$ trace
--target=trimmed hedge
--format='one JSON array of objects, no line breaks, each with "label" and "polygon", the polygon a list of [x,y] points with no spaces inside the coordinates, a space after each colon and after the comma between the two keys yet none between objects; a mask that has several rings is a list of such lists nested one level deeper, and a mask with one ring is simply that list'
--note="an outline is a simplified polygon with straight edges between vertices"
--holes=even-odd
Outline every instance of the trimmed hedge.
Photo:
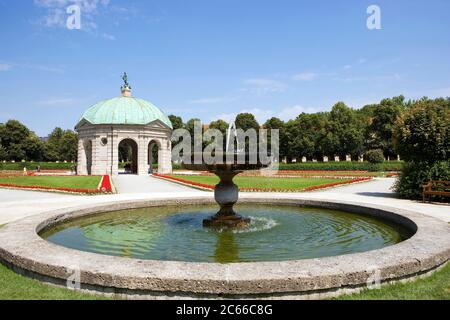
[{"label": "trimmed hedge", "polygon": [[373,149],[375,150],[370,150],[366,152],[365,157],[368,162],[374,164],[379,164],[384,162],[385,160],[383,152],[383,150],[379,149]]},{"label": "trimmed hedge", "polygon": [[40,165],[42,171],[43,170],[71,170],[74,165],[77,165],[74,163],[64,163],[42,162],[18,162],[14,163],[8,162],[6,163],[0,162],[0,170],[17,171],[21,171],[25,167],[29,170],[36,170],[38,165]]},{"label": "trimmed hedge", "polygon": [[329,171],[400,171],[404,162],[398,161],[392,161],[390,162],[385,162],[378,164],[372,164],[368,162],[317,162],[295,163],[286,164],[282,163],[280,165],[280,170],[301,170],[308,171],[306,170]]}]

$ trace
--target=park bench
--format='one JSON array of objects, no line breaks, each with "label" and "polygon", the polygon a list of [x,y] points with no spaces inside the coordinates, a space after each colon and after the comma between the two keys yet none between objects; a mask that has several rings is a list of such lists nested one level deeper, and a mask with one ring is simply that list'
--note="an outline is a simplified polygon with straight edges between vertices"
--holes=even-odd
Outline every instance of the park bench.
[{"label": "park bench", "polygon": [[426,200],[431,198],[431,196],[435,196],[450,197],[450,181],[430,181],[425,185],[423,185],[423,201],[425,202]]}]

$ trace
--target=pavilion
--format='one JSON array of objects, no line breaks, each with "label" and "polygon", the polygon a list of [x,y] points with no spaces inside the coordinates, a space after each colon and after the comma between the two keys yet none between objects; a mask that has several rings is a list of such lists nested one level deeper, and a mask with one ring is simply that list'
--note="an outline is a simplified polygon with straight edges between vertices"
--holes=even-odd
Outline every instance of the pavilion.
[{"label": "pavilion", "polygon": [[172,172],[171,153],[171,144],[172,124],[168,117],[161,110],[151,103],[145,100],[133,97],[126,73],[123,78],[125,83],[121,88],[121,96],[99,102],[88,109],[81,118],[75,128],[79,135],[78,148],[78,156],[77,175],[119,175],[119,162],[124,161],[128,162],[127,172],[132,174],[147,175],[154,172],[152,164],[154,163],[153,155],[157,154],[158,162],[158,173],[166,174]]}]

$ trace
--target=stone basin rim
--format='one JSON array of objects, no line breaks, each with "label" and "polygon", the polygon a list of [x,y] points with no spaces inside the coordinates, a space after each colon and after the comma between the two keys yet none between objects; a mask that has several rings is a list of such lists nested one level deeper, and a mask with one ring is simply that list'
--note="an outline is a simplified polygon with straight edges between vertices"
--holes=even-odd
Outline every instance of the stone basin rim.
[{"label": "stone basin rim", "polygon": [[257,262],[228,264],[143,260],[110,256],[74,250],[53,244],[41,238],[37,233],[44,229],[66,221],[85,216],[112,211],[149,207],[206,204],[214,204],[214,199],[204,197],[180,199],[165,198],[91,205],[57,210],[26,218],[9,224],[0,229],[0,260],[15,270],[48,282],[64,285],[74,267],[80,268],[82,286],[97,291],[131,294],[162,294],[194,297],[211,296],[236,296],[255,297],[267,295],[286,296],[333,292],[341,289],[363,287],[374,268],[379,270],[383,281],[388,281],[411,278],[432,271],[446,263],[450,258],[450,226],[444,222],[412,211],[378,205],[313,199],[256,197],[243,196],[239,203],[303,206],[334,209],[369,215],[401,224],[415,234],[409,239],[401,243],[376,250],[339,256],[311,259],[274,262]]}]

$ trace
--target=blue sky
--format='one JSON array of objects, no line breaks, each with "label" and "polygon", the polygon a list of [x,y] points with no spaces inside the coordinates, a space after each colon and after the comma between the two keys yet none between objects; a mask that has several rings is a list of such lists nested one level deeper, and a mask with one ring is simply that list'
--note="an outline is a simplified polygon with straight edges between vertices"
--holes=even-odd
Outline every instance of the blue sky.
[{"label": "blue sky", "polygon": [[[184,121],[196,117],[206,122],[219,118],[230,119],[234,114],[244,111],[254,112],[261,122],[274,115],[286,120],[304,112],[313,112],[330,109],[334,103],[341,100],[355,108],[387,97],[402,94],[408,98],[450,96],[450,0],[411,1],[397,0],[314,1],[224,0],[156,1],[140,0],[34,0],[22,1],[0,0],[0,96],[0,123],[12,118],[22,121],[38,134],[45,137],[55,126],[72,129],[85,109],[98,101],[120,95],[121,73],[127,70],[134,96],[150,100],[164,111],[182,116]],[[81,30],[66,29],[66,7],[74,3],[81,4]],[[367,6],[377,4],[381,10],[382,30],[369,30],[366,25]]]}]

